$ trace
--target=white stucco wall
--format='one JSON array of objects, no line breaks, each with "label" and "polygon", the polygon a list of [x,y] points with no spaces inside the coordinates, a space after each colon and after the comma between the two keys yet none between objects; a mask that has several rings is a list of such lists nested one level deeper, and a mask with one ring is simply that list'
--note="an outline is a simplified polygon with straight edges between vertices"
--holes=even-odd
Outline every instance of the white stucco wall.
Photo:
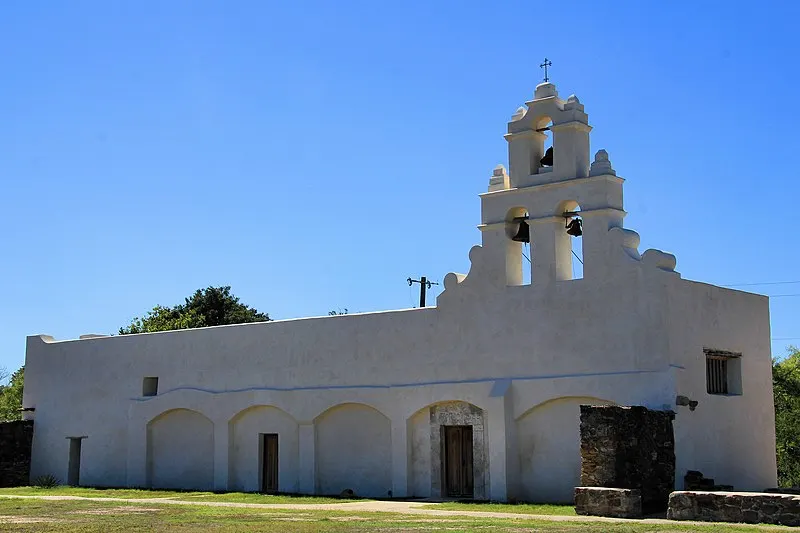
[{"label": "white stucco wall", "polygon": [[391,425],[389,419],[373,408],[360,404],[346,404],[335,407],[321,415],[316,423],[316,448],[317,489],[320,494],[336,495],[349,488],[358,496],[387,497],[392,488],[391,459]]},{"label": "white stucco wall", "polygon": [[527,501],[565,503],[573,502],[575,486],[580,486],[580,404],[606,405],[610,402],[601,399],[586,397],[567,397],[548,401],[533,408],[517,420],[518,445],[520,458],[519,463],[521,479],[521,498]]},{"label": "white stucco wall", "polygon": [[430,413],[428,409],[424,409],[414,414],[409,420],[409,431],[411,435],[410,444],[410,454],[411,470],[409,486],[410,496],[421,497],[431,497],[431,451],[430,428]]},{"label": "white stucco wall", "polygon": [[[61,341],[33,335],[27,341],[24,405],[35,409],[32,475],[53,474],[66,480],[69,437],[84,436],[80,480],[86,485],[137,486],[148,484],[148,471],[159,485],[248,490],[258,489],[258,433],[279,433],[279,488],[284,491],[338,493],[346,487],[366,496],[439,496],[429,474],[439,467],[431,453],[429,406],[464,401],[482,410],[485,474],[480,493],[491,499],[521,498],[563,500],[575,478],[578,401],[559,398],[597,397],[617,404],[676,410],[677,477],[694,468],[742,490],[759,490],[776,483],[769,343],[769,312],[766,298],[682,280],[673,255],[657,250],[638,251],[639,234],[624,228],[623,183],[602,149],[590,164],[588,116],[577,98],[560,99],[553,84],[542,84],[531,102],[509,122],[510,177],[501,168],[481,197],[480,245],[471,248],[469,274],[447,274],[436,307],[206,328],[194,330]],[[742,352],[742,397],[706,395],[704,347]],[[565,235],[563,209],[581,208],[584,279],[571,280],[570,237]],[[523,285],[521,245],[509,239],[509,214],[529,212],[532,243],[531,284]],[[540,152],[541,133],[533,130],[545,113],[555,123],[555,164],[551,170],[531,169],[531,155]],[[158,396],[142,398],[142,378],[159,377]],[[695,412],[674,404],[677,393],[700,401]]]},{"label": "white stucco wall", "polygon": [[[763,296],[734,291],[696,282],[680,283],[669,292],[676,357],[675,369],[677,393],[699,402],[694,412],[685,407],[676,408],[675,424],[678,483],[682,489],[682,476],[688,470],[699,470],[719,484],[731,484],[738,490],[763,490],[777,485],[775,446],[774,409],[772,398],[772,374],[768,299]],[[704,347],[741,353],[742,394],[726,396],[707,394]]]},{"label": "white stucco wall", "polygon": [[176,409],[163,414],[150,423],[147,430],[148,476],[148,486],[154,488],[186,489],[205,490],[213,485],[214,432],[213,423],[203,415],[197,412],[185,409]]},{"label": "white stucco wall", "polygon": [[[258,477],[257,433],[280,433],[280,490],[304,492],[362,489],[384,497],[390,488],[396,494],[429,495],[430,469],[424,408],[436,402],[463,400],[487,409],[493,384],[509,379],[508,402],[496,404],[500,413],[487,412],[489,427],[500,418],[504,433],[521,432],[514,440],[523,449],[523,438],[539,425],[521,416],[538,404],[565,396],[589,396],[619,403],[675,408],[679,479],[686,468],[697,468],[739,488],[762,488],[774,483],[774,438],[771,433],[771,387],[768,378],[769,355],[764,349],[765,320],[736,309],[751,302],[733,300],[726,328],[743,341],[723,343],[716,333],[703,340],[703,322],[681,302],[669,303],[666,287],[647,288],[644,280],[621,278],[592,290],[584,285],[587,280],[569,281],[549,287],[532,286],[500,288],[495,295],[465,287],[438,308],[227,327],[169,333],[60,342],[31,337],[28,344],[25,404],[36,407],[32,474],[53,473],[65,479],[68,456],[67,436],[84,436],[81,478],[84,484],[116,486],[144,484],[146,422],[176,407],[197,410],[213,422],[214,452],[196,456],[215,477],[209,487],[255,490]],[[675,394],[705,395],[703,344],[744,352],[744,397],[704,398],[695,412],[674,406]],[[352,423],[365,442],[384,442],[368,452],[381,454],[378,481],[339,477],[335,461],[323,451],[342,447],[351,433],[340,429]],[[539,479],[553,479],[560,460],[555,456],[544,469],[501,471],[506,488],[517,484],[521,498],[535,497]],[[345,417],[337,424],[334,411],[320,417],[328,409],[346,403],[366,403],[381,412],[370,415],[380,429],[372,436],[373,424],[358,425],[362,417]],[[548,443],[552,450],[577,447],[575,417],[559,418],[558,438]],[[256,404],[284,410],[286,417],[244,416],[232,423],[237,414]],[[159,396],[141,398],[141,378],[159,375]],[[684,379],[693,364],[699,379],[694,385]],[[81,379],[60,379],[79,370],[84,370]],[[295,430],[290,420],[297,421],[297,453],[292,442]],[[490,457],[510,458],[503,449]],[[716,449],[705,448],[706,441],[720,443]],[[345,337],[359,342],[348,347]],[[727,292],[714,298],[732,298]],[[611,330],[603,333],[598,322]]]},{"label": "white stucco wall", "polygon": [[[313,436],[321,433],[325,450],[348,435],[318,416],[336,405],[362,402],[379,410],[381,449],[381,478],[375,482],[344,477],[349,488],[427,496],[431,487],[424,474],[429,468],[422,409],[438,401],[466,400],[485,409],[494,383],[509,379],[507,408],[499,406],[504,438],[518,428],[521,434],[512,439],[522,447],[529,420],[515,421],[537,404],[565,396],[590,396],[620,403],[675,408],[679,480],[687,468],[699,469],[741,489],[761,489],[775,483],[766,303],[733,291],[720,291],[710,296],[692,293],[693,284],[676,278],[671,284],[624,270],[596,285],[585,279],[551,284],[495,288],[465,284],[440,298],[439,308],[213,328],[166,333],[57,342],[31,336],[27,346],[25,404],[36,407],[32,474],[52,473],[66,479],[69,436],[84,436],[81,477],[84,484],[113,486],[144,485],[145,425],[161,413],[178,407],[196,410],[213,421],[214,452],[197,458],[215,475],[210,487],[255,490],[258,478],[257,433],[280,433],[280,490],[305,492],[342,490],[335,467]],[[743,352],[743,397],[703,398],[694,413],[673,404],[678,393],[695,398],[705,395],[703,345]],[[504,480],[494,491],[516,486],[520,498],[538,497],[538,479],[554,479],[556,467],[527,471],[521,466],[520,471],[500,469]],[[274,406],[288,415],[271,420],[230,422],[242,411],[254,405]],[[547,445],[557,450],[577,446],[575,419],[560,420],[559,438]],[[141,378],[159,375],[159,396],[141,398]],[[297,420],[297,458],[295,463],[292,425],[287,420]],[[496,456],[514,462],[504,449]],[[487,410],[489,426],[498,420]]]},{"label": "white stucco wall", "polygon": [[280,409],[270,406],[253,406],[236,415],[230,422],[230,470],[229,489],[239,491],[252,492],[261,490],[260,477],[262,462],[260,443],[261,434],[277,434],[279,451],[278,472],[278,492],[298,493],[299,435],[298,424],[292,417]]}]

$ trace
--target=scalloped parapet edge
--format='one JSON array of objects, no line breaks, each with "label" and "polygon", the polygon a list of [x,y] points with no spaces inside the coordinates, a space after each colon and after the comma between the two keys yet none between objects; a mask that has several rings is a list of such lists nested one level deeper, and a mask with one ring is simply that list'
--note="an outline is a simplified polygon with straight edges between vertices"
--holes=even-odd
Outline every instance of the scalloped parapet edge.
[{"label": "scalloped parapet edge", "polygon": [[465,274],[450,272],[445,276],[444,281],[444,286],[445,290],[453,289],[466,279],[467,275]]},{"label": "scalloped parapet edge", "polygon": [[614,227],[609,230],[609,234],[612,244],[612,245],[622,247],[626,254],[636,261],[641,261],[641,256],[638,251],[638,247],[640,243],[641,239],[638,233],[632,230],[619,227]]},{"label": "scalloped parapet edge", "polygon": [[52,336],[47,334],[34,334],[28,336],[28,339],[37,339],[42,342],[45,343],[51,343],[60,342]]},{"label": "scalloped parapet edge", "polygon": [[611,240],[613,245],[621,247],[627,256],[649,268],[654,268],[668,272],[674,272],[677,264],[677,259],[675,255],[658,249],[649,249],[640,255],[638,248],[641,241],[640,235],[636,231],[629,229],[616,227],[609,230]]},{"label": "scalloped parapet edge", "polygon": [[451,272],[446,275],[443,281],[444,289],[437,298],[437,300],[450,291],[451,294],[460,285],[472,275],[476,275],[481,270],[484,248],[480,245],[474,245],[469,252],[470,268],[467,274]]},{"label": "scalloped parapet edge", "polygon": [[670,272],[674,272],[677,264],[677,259],[675,255],[658,249],[647,249],[642,256],[642,261],[647,266],[657,268],[664,271]]}]

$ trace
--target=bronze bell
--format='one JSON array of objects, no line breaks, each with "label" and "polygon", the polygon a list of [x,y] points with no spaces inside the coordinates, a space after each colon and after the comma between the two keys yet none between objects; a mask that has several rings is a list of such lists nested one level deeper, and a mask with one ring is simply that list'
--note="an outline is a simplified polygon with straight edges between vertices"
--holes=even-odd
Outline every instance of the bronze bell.
[{"label": "bronze bell", "polygon": [[514,222],[519,222],[519,227],[517,232],[512,238],[513,241],[519,242],[530,243],[530,233],[529,226],[523,217],[514,218]]},{"label": "bronze bell", "polygon": [[574,237],[578,237],[582,236],[582,223],[581,219],[576,217],[571,220],[566,226],[567,234]]},{"label": "bronze bell", "polygon": [[546,151],[544,155],[540,160],[541,166],[546,167],[553,167],[553,148],[551,145]]}]

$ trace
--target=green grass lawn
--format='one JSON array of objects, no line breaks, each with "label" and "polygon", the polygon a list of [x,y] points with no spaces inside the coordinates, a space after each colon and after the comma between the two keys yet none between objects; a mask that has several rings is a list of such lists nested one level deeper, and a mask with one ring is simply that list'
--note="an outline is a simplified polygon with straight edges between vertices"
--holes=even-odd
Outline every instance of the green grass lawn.
[{"label": "green grass lawn", "polygon": [[121,489],[101,489],[77,487],[60,486],[47,489],[35,487],[0,488],[0,494],[44,496],[71,496],[144,499],[165,498],[183,501],[205,501],[272,504],[296,503],[344,503],[348,501],[355,501],[342,498],[336,498],[309,496],[269,495],[264,494],[232,492],[226,493],[155,490]]},{"label": "green grass lawn", "polygon": [[490,503],[472,503],[448,502],[435,505],[437,509],[464,511],[498,512],[507,513],[531,514],[540,515],[576,515],[573,505],[532,504],[512,504]]},{"label": "green grass lawn", "polygon": [[392,532],[447,531],[494,531],[519,533],[526,531],[610,533],[625,533],[712,532],[739,533],[791,529],[715,524],[699,526],[680,524],[659,524],[592,522],[557,522],[521,519],[493,519],[468,516],[433,516],[387,513],[336,511],[274,510],[161,504],[150,502],[133,503],[82,501],[50,501],[31,499],[0,499],[0,531],[79,533],[84,532],[93,533],[122,531],[175,532],[281,532],[380,531]]}]

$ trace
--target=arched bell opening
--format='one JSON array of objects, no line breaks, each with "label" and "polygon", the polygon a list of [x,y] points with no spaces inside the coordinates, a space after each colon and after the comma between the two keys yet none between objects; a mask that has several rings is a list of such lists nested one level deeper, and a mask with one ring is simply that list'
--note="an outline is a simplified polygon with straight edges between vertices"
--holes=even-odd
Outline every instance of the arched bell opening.
[{"label": "arched bell opening", "polygon": [[552,171],[554,162],[554,137],[551,129],[553,124],[552,119],[548,116],[542,116],[535,121],[535,131],[540,134],[537,138],[537,144],[532,152],[532,165],[531,174],[539,174]]},{"label": "arched bell opening", "polygon": [[563,228],[556,229],[558,233],[556,237],[557,241],[562,246],[557,246],[556,269],[559,274],[558,280],[583,279],[583,222],[580,205],[575,200],[568,200],[560,203],[556,210],[556,215],[564,219]]},{"label": "arched bell opening", "polygon": [[522,285],[529,285],[531,281],[530,227],[528,222],[529,216],[528,210],[523,207],[516,207],[509,210],[505,218],[505,231],[508,242],[506,256],[506,278],[507,285],[515,286]]}]

